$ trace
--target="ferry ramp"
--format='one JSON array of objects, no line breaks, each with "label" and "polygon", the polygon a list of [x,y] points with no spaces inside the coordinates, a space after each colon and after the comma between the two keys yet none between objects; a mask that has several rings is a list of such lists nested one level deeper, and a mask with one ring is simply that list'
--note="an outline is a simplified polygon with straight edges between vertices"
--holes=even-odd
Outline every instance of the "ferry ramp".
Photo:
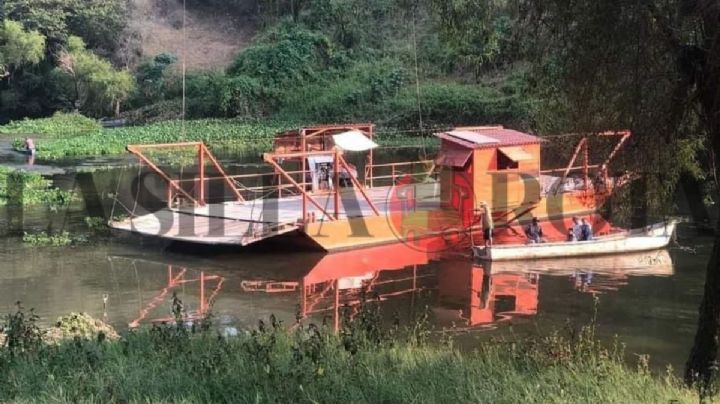
[{"label": "ferry ramp", "polygon": [[[317,222],[376,216],[374,207],[384,214],[397,209],[407,209],[407,207],[394,204],[390,195],[394,190],[389,186],[363,190],[372,203],[365,199],[359,190],[352,188],[343,189],[340,193],[337,216],[334,215],[334,194],[313,195],[314,200],[321,206],[317,207],[304,201],[302,196],[260,199],[240,202],[234,201],[196,206],[164,208],[154,212],[111,223],[111,227],[144,235],[192,243],[216,245],[232,245],[245,246],[259,241],[295,231],[303,231],[306,222],[302,220],[304,208],[307,215]],[[437,209],[439,205],[437,183],[414,185],[414,209],[419,210]]]}]

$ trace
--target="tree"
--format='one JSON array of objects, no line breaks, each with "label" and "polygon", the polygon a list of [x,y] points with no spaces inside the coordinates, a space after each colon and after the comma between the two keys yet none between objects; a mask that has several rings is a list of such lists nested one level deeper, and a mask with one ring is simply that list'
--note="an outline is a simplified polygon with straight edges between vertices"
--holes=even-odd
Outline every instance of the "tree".
[{"label": "tree", "polygon": [[279,18],[286,15],[292,16],[294,22],[298,22],[300,14],[307,5],[308,0],[258,0],[257,6],[264,18],[270,20]]},{"label": "tree", "polygon": [[83,37],[90,48],[103,51],[108,54],[114,50],[117,45],[116,37],[126,27],[128,12],[128,0],[5,0],[4,11],[7,18],[20,22],[29,29],[36,30],[47,37],[53,51],[71,35]]},{"label": "tree", "polygon": [[146,102],[152,102],[164,99],[164,88],[165,88],[167,72],[170,66],[177,62],[177,58],[174,54],[166,53],[162,53],[157,55],[151,60],[144,62],[137,67],[136,74],[136,79],[140,87],[139,91]]},{"label": "tree", "polygon": [[90,49],[107,57],[118,47],[118,37],[126,27],[129,13],[127,0],[74,0],[65,2],[68,13],[66,20],[69,34],[82,37]]},{"label": "tree", "polygon": [[[701,144],[709,148],[708,162],[720,153],[720,3],[713,0],[619,0],[604,2],[581,0],[570,2],[559,0],[523,2],[524,10],[531,23],[533,46],[539,56],[538,63],[542,72],[547,102],[578,130],[594,130],[626,126],[636,132],[636,168],[653,167],[653,171],[644,173],[656,184],[647,189],[672,190],[683,170],[698,156],[702,157],[703,148],[694,147]],[[695,341],[686,369],[686,382],[709,383],[713,375],[720,345],[720,232],[716,231],[713,251],[707,267],[706,282]],[[716,164],[707,164],[717,178],[720,173]],[[661,192],[655,199],[667,200],[668,192]]]},{"label": "tree", "polygon": [[64,0],[5,0],[4,5],[5,18],[20,22],[24,26],[30,29],[38,31],[48,38],[48,41],[53,44],[63,41],[67,36],[67,28],[66,19],[68,14],[65,8],[65,4]]},{"label": "tree", "polygon": [[441,39],[449,48],[453,57],[457,59],[458,64],[473,71],[476,81],[480,79],[481,74],[489,67],[493,67],[501,62],[503,54],[509,51],[511,40],[510,26],[511,8],[507,6],[505,1],[445,0],[431,0],[431,6],[436,16],[436,23]]},{"label": "tree", "polygon": [[70,98],[73,102],[74,107],[85,112],[98,114],[104,112],[109,104],[115,114],[119,115],[121,102],[125,100],[133,90],[135,86],[133,78],[128,71],[114,69],[112,65],[87,49],[83,40],[78,37],[72,36],[68,38],[67,44],[60,53],[58,71],[60,78],[66,79],[66,89],[70,94]]},{"label": "tree", "polygon": [[17,22],[9,20],[5,20],[0,27],[0,77],[6,77],[11,75],[12,71],[15,67],[27,64],[37,64],[42,60],[45,49],[45,37],[36,31],[28,31],[24,30],[21,24]]}]

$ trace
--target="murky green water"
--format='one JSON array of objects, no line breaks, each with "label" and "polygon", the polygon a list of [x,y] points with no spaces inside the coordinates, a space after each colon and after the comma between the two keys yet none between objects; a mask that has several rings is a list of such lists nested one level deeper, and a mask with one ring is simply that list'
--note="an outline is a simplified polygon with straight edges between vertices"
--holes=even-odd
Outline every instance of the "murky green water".
[{"label": "murky green water", "polygon": [[[702,292],[705,265],[713,240],[697,236],[691,226],[680,226],[678,240],[681,245],[694,247],[694,252],[671,247],[668,254],[645,254],[618,261],[571,261],[519,266],[508,264],[485,267],[457,251],[430,257],[410,250],[405,245],[337,254],[283,251],[268,247],[244,251],[194,251],[128,235],[114,235],[90,244],[69,248],[34,248],[23,244],[17,235],[22,231],[71,229],[84,232],[85,205],[79,202],[67,210],[51,211],[45,208],[0,211],[0,312],[12,312],[16,301],[35,309],[47,325],[67,312],[82,311],[106,320],[119,329],[170,317],[170,301],[174,293],[183,301],[188,315],[200,314],[211,305],[217,323],[225,329],[245,328],[272,314],[291,324],[298,316],[333,324],[354,313],[363,299],[378,300],[386,317],[398,317],[405,324],[427,310],[434,325],[458,335],[462,345],[471,348],[491,337],[518,335],[589,323],[595,309],[599,335],[609,340],[616,335],[625,343],[629,354],[649,354],[654,367],[682,367],[694,335],[697,309]],[[97,195],[107,214],[112,204],[107,194],[129,189],[126,183],[117,188],[117,179],[134,174],[137,168],[100,170],[92,175]],[[56,176],[56,183],[66,186],[75,183],[73,173]]]}]

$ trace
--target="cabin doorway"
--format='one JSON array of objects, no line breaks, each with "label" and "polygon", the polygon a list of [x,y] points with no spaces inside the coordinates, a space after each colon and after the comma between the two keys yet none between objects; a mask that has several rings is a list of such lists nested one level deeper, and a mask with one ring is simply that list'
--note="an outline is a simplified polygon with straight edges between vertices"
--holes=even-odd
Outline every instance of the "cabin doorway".
[{"label": "cabin doorway", "polygon": [[461,220],[463,226],[467,227],[473,224],[474,199],[474,195],[472,183],[472,164],[467,164],[463,167],[452,167],[452,182],[451,207],[458,211],[458,216]]}]

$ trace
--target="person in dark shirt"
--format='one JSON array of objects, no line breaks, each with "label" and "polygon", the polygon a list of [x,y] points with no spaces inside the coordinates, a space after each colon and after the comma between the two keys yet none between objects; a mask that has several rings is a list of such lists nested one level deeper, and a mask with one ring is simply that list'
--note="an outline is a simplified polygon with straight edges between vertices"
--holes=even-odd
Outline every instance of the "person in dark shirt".
[{"label": "person in dark shirt", "polygon": [[542,228],[539,223],[537,218],[533,218],[531,223],[526,229],[526,234],[528,238],[530,243],[538,243],[542,242],[543,233]]},{"label": "person in dark shirt", "polygon": [[592,228],[585,218],[584,217],[581,221],[580,229],[581,235],[580,240],[583,241],[589,241],[593,239]]},{"label": "person in dark shirt", "polygon": [[572,223],[572,228],[575,235],[575,240],[577,241],[582,240],[581,235],[581,224],[580,219],[577,215],[572,218],[573,225]]}]

